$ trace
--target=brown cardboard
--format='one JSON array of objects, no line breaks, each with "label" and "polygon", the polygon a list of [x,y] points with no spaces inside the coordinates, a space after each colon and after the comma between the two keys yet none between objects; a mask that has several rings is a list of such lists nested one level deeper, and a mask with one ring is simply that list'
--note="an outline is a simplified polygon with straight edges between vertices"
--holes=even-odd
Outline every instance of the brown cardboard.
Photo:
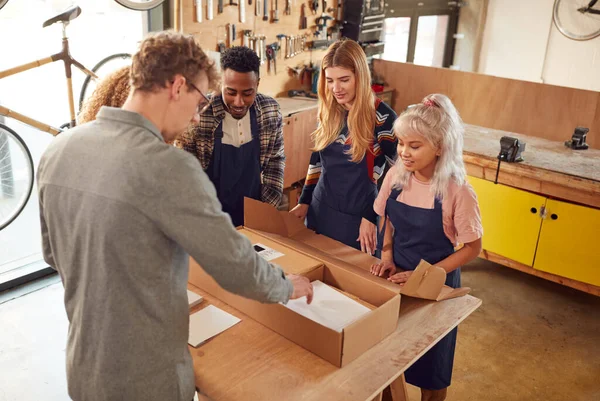
[{"label": "brown cardboard", "polygon": [[[278,304],[263,304],[231,293],[221,288],[194,260],[190,258],[190,271],[189,282],[244,313],[262,324],[338,367],[344,366],[356,358],[395,330],[400,306],[400,296],[394,292],[381,287],[374,282],[362,280],[354,274],[334,265],[322,266],[304,274],[312,281],[318,280],[347,292],[361,299],[365,299],[369,293],[378,292],[382,295],[387,295],[387,300],[382,304],[375,304],[376,308],[360,319],[350,325],[340,333],[323,326]],[[348,288],[360,287],[359,291],[348,291]]]},{"label": "brown cardboard", "polygon": [[263,236],[260,236],[250,230],[242,228],[238,228],[238,231],[247,237],[253,245],[259,243],[273,249],[277,248],[278,251],[285,255],[269,261],[272,263],[286,267],[284,271],[288,274],[293,274],[302,275],[323,265],[321,262],[294,250],[286,246],[283,246],[270,239]]},{"label": "brown cardboard", "polygon": [[[437,301],[454,298],[468,294],[471,289],[467,287],[455,288],[444,285],[446,273],[441,267],[432,266],[423,260],[403,287],[392,283],[385,279],[370,275],[369,270],[372,265],[381,261],[374,257],[325,236],[317,234],[311,230],[307,229],[298,219],[288,213],[278,211],[266,204],[246,198],[245,207],[248,212],[245,217],[247,226],[262,231],[266,231],[266,235],[283,244],[294,244],[294,249],[331,261],[339,259],[338,263],[351,270],[355,270],[357,266],[379,283],[403,295]],[[270,230],[276,225],[285,227],[284,229]],[[268,224],[264,224],[264,220],[269,220]],[[315,252],[315,249],[321,252]]]},{"label": "brown cardboard", "polygon": [[419,264],[407,281],[401,288],[401,294],[414,297],[438,301],[454,298],[468,294],[470,291],[470,287],[463,287],[455,289],[444,285],[446,278],[446,271],[442,268],[437,266],[433,266],[424,260],[421,260]]},{"label": "brown cardboard", "polygon": [[[294,271],[300,271],[312,281],[319,280],[375,307],[370,312],[348,326],[340,333],[323,326],[279,304],[267,305],[232,294],[223,289],[191,259],[189,278],[190,283],[200,288],[244,313],[269,328],[321,357],[336,366],[341,367],[346,365],[393,332],[396,328],[400,305],[400,297],[394,285],[383,280],[378,280],[367,271],[351,264],[335,258],[320,250],[290,238],[308,230],[299,220],[285,212],[279,217],[278,212],[270,206],[256,201],[255,205],[246,206],[245,222],[248,227],[241,228],[239,232],[251,238],[252,243],[259,242],[285,254],[294,256],[288,260],[295,264]],[[272,260],[289,274],[289,268],[282,258]],[[307,257],[309,268],[297,267],[301,256]]]}]

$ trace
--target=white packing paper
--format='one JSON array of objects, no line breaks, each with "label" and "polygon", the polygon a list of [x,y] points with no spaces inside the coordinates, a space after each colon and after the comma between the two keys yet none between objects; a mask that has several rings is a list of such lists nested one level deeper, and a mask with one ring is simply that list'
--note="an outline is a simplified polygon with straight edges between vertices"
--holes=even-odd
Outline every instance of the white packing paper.
[{"label": "white packing paper", "polygon": [[322,325],[338,332],[342,332],[343,328],[349,325],[370,311],[370,309],[336,290],[317,280],[312,282],[314,294],[312,304],[306,304],[306,297],[291,300],[284,306]]},{"label": "white packing paper", "polygon": [[192,347],[197,347],[209,339],[221,333],[241,321],[240,319],[212,305],[210,305],[190,316],[188,342]]}]

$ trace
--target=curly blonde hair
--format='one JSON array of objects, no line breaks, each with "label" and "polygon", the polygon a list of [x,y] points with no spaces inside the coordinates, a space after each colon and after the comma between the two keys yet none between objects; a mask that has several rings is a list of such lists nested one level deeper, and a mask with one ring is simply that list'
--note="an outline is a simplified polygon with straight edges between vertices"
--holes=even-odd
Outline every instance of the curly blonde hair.
[{"label": "curly blonde hair", "polygon": [[82,124],[96,119],[97,114],[102,106],[107,106],[121,108],[128,96],[130,91],[130,66],[124,66],[110,74],[99,82],[93,93],[84,103],[78,117],[78,123]]}]

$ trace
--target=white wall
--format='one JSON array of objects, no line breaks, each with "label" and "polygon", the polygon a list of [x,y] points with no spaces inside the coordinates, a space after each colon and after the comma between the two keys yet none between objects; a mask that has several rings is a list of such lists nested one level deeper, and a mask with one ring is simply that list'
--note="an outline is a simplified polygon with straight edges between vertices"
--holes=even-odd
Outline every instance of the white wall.
[{"label": "white wall", "polygon": [[554,0],[489,0],[488,9],[478,72],[490,75],[590,90],[600,91],[600,37],[589,41],[579,42],[568,39],[561,35],[552,23],[552,13]]}]

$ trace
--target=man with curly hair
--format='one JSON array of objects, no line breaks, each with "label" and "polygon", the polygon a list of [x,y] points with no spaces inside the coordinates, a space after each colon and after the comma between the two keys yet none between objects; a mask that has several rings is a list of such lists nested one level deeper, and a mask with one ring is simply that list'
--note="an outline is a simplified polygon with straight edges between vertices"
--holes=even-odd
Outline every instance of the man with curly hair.
[{"label": "man with curly hair", "polygon": [[260,60],[254,51],[244,46],[227,49],[221,56],[222,79],[221,92],[211,99],[211,106],[200,115],[200,121],[180,137],[176,144],[196,156],[216,188],[218,197],[225,211],[230,215],[234,226],[243,225],[243,198],[250,197],[276,206],[280,204],[283,191],[283,179],[285,160],[282,128],[283,124],[278,103],[271,97],[258,93]]},{"label": "man with curly hair", "polygon": [[193,122],[199,122],[199,114],[210,104],[204,94],[216,80],[213,64],[191,36],[170,32],[162,32],[146,38],[133,58],[130,72],[132,89],[122,108],[102,107],[95,120],[60,134],[42,156],[37,174],[44,260],[59,272],[65,290],[64,299],[69,325],[66,355],[68,394],[75,401],[143,400],[148,401],[192,401],[195,385],[192,359],[187,345],[189,317],[187,292],[189,254],[226,290],[263,302],[274,303],[305,295],[312,299],[312,288],[307,278],[284,275],[281,269],[263,260],[254,250],[250,241],[236,231],[219,205],[213,186],[193,156],[168,144]]}]

